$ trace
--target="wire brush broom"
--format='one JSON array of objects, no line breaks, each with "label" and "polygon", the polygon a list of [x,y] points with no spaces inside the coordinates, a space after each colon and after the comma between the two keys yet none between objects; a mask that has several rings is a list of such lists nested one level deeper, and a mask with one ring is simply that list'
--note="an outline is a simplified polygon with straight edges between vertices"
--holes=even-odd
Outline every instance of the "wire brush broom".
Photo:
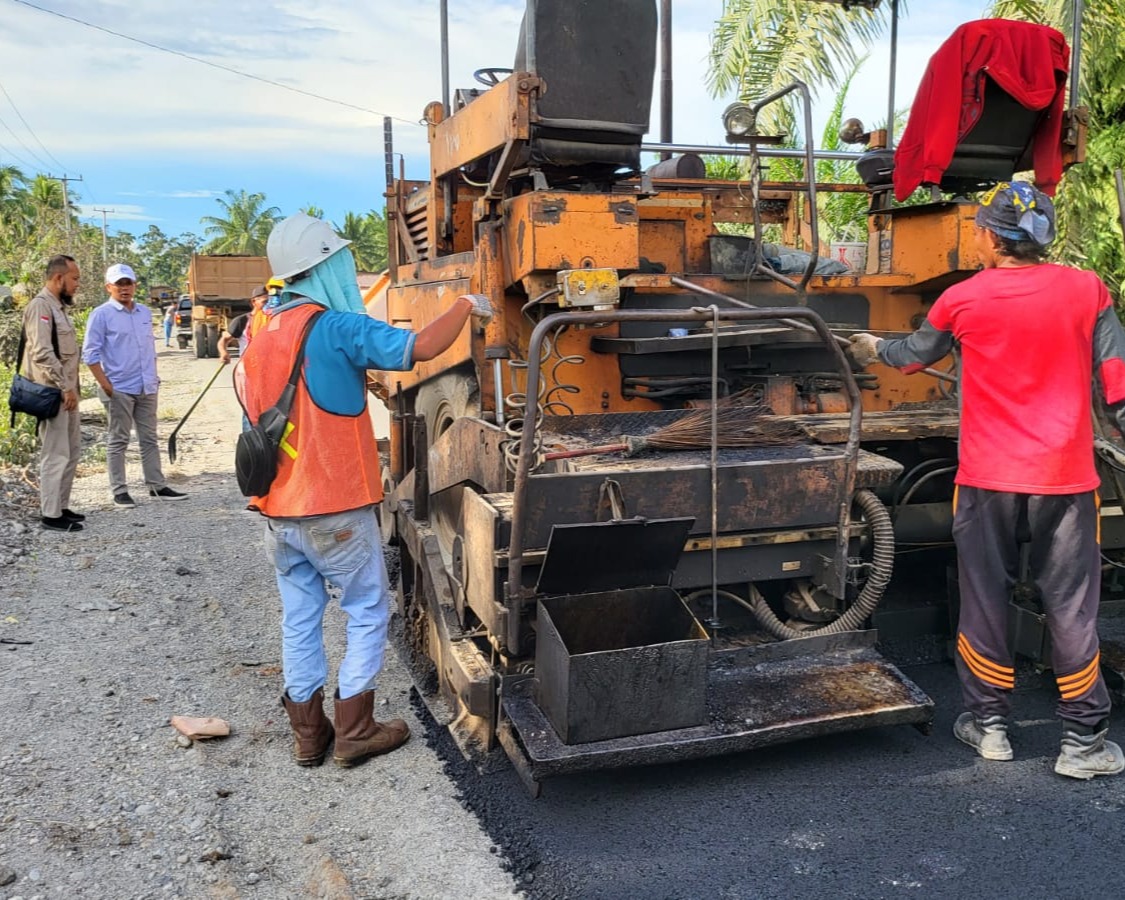
[{"label": "wire brush broom", "polygon": [[792,423],[778,419],[762,420],[763,416],[772,415],[770,408],[759,402],[744,404],[736,402],[745,396],[737,393],[715,407],[698,409],[647,435],[641,436],[623,436],[618,443],[576,449],[547,452],[544,456],[545,461],[619,452],[631,457],[649,449],[664,450],[688,450],[711,446],[712,416],[716,417],[717,445],[722,448],[747,448],[788,445],[800,440],[804,433]]}]

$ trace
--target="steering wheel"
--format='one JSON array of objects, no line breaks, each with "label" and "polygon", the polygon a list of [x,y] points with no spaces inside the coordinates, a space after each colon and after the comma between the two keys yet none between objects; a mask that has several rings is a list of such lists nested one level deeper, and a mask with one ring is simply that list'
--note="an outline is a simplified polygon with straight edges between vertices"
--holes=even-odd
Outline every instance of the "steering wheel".
[{"label": "steering wheel", "polygon": [[504,76],[511,75],[514,70],[510,68],[494,67],[488,67],[475,70],[473,76],[476,81],[488,87],[493,87],[500,83]]}]

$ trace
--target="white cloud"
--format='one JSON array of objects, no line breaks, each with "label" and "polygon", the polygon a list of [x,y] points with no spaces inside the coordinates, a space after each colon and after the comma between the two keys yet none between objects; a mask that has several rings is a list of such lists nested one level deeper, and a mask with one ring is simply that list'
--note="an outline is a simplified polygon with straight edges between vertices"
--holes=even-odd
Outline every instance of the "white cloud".
[{"label": "white cloud", "polygon": [[[62,165],[85,175],[84,197],[113,208],[118,197],[170,201],[211,200],[221,191],[180,186],[202,183],[254,190],[254,168],[289,171],[308,202],[318,202],[319,174],[364,180],[374,206],[383,181],[383,114],[394,116],[394,149],[406,157],[408,177],[426,177],[428,158],[426,130],[416,124],[425,105],[441,96],[438,7],[437,2],[355,4],[348,0],[258,2],[248,0],[53,0],[52,8],[112,30],[351,105],[337,105],[217,69],[18,5],[7,4],[0,36],[0,78],[39,139]],[[723,5],[717,0],[675,0],[674,139],[681,143],[723,144],[718,118],[726,101],[708,98],[704,82],[711,29]],[[450,4],[450,74],[453,88],[473,86],[473,69],[512,65],[524,0],[456,0]],[[904,22],[898,105],[908,105],[928,54],[957,24],[979,12],[973,0],[948,0],[946,14],[919,8],[915,18],[930,37],[922,38]],[[886,56],[876,52],[853,88],[854,113],[873,121],[886,115]],[[159,165],[163,184],[127,185],[121,173]],[[0,162],[27,154],[0,128]],[[6,104],[0,96],[0,116],[41,153]],[[659,90],[653,98],[650,141],[659,134]],[[49,34],[53,50],[45,62],[43,40]],[[111,196],[97,186],[110,180],[114,175]]]},{"label": "white cloud", "polygon": [[95,204],[76,204],[79,217],[95,219],[100,223],[102,219],[102,209],[106,209],[106,221],[139,221],[143,222],[158,221],[144,206],[132,204],[116,204],[108,208]]}]

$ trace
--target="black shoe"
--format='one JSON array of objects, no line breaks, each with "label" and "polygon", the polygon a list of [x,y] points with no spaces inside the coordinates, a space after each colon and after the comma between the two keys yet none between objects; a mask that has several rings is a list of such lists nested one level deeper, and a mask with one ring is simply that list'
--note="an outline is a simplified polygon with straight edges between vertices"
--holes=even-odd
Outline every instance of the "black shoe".
[{"label": "black shoe", "polygon": [[114,495],[113,503],[115,507],[125,509],[135,508],[136,504],[135,502],[128,492],[122,492]]},{"label": "black shoe", "polygon": [[57,517],[41,517],[41,525],[44,529],[63,532],[74,532],[83,530],[84,526],[79,522],[69,519],[64,516]]},{"label": "black shoe", "polygon": [[179,500],[183,500],[187,499],[187,494],[175,490],[166,486],[159,489],[149,489],[150,496],[159,498],[159,499],[168,501]]},{"label": "black shoe", "polygon": [[68,509],[62,509],[62,517],[70,520],[74,522],[83,522],[86,520],[86,516]]}]

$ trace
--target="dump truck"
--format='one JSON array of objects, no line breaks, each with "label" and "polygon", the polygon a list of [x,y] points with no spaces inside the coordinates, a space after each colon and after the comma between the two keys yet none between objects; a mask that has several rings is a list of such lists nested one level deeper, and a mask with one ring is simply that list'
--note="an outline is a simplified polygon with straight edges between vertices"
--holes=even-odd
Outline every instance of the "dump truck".
[{"label": "dump truck", "polygon": [[[646,144],[660,24],[654,0],[596,4],[535,0],[528,2],[512,67],[478,69],[475,84],[426,107],[430,179],[396,176],[388,148],[389,281],[374,313],[394,325],[422,329],[463,293],[485,294],[496,312],[487,326],[467,328],[447,352],[406,372],[371,373],[392,417],[381,520],[385,538],[400,547],[399,638],[423,698],[468,756],[487,760],[504,751],[533,795],[548,778],[595,769],[682,760],[874,726],[931,726],[934,703],[887,655],[897,642],[946,641],[957,613],[951,501],[957,456],[956,358],[918,374],[857,371],[841,351],[851,333],[907,336],[943,289],[977,271],[972,193],[1023,168],[1037,125],[1002,96],[989,100],[981,134],[968,134],[926,203],[899,206],[892,201],[893,134],[850,128],[866,149],[828,155],[856,162],[855,183],[769,180],[767,162],[795,157],[814,178],[821,154],[811,146],[791,149],[754,129],[762,109],[789,94],[800,99],[805,135],[813,134],[808,89],[800,83],[726,112],[727,146],[673,144],[666,121],[661,142]],[[870,251],[861,271],[819,258],[818,198],[831,191],[865,195]],[[1020,648],[1045,659],[1041,611],[1026,603],[1013,613]],[[706,178],[706,155],[746,156],[746,179]],[[1070,110],[1060,137],[1068,163],[1081,159],[1081,111]],[[1123,541],[1102,531],[1107,553]]]},{"label": "dump truck", "polygon": [[218,340],[231,318],[251,310],[250,296],[255,287],[266,283],[271,275],[267,257],[231,254],[212,255],[193,254],[187,274],[188,294],[192,304],[190,323],[181,326],[177,316],[177,341],[180,349],[184,349],[193,342],[196,358],[217,358],[219,354]]}]

